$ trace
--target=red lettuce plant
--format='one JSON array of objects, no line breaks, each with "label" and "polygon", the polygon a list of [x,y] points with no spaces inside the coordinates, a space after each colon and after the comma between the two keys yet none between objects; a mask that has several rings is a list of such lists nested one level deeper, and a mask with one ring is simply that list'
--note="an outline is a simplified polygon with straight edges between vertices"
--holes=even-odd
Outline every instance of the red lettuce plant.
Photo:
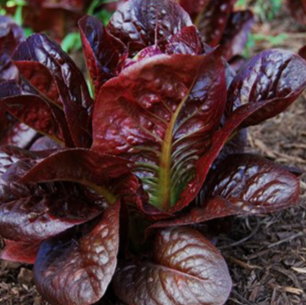
[{"label": "red lettuce plant", "polygon": [[202,43],[199,33],[186,12],[173,0],[129,0],[117,11],[106,28],[95,17],[84,17],[79,23],[87,66],[94,87],[95,97],[91,98],[82,73],[58,45],[44,35],[36,34],[21,43],[13,56],[13,62],[19,70],[20,79],[3,82],[0,86],[1,105],[15,117],[43,135],[28,151],[8,144],[0,147],[0,232],[6,243],[1,258],[34,264],[34,278],[38,290],[51,304],[80,305],[92,304],[101,300],[101,304],[221,305],[225,303],[231,290],[231,279],[225,262],[217,248],[207,238],[198,230],[198,226],[206,221],[229,216],[271,212],[292,206],[297,202],[299,194],[299,178],[288,170],[263,158],[242,153],[244,129],[277,115],[294,102],[306,86],[306,62],[297,55],[282,50],[269,50],[257,55],[236,75],[229,67],[224,59],[220,48],[213,49]]}]

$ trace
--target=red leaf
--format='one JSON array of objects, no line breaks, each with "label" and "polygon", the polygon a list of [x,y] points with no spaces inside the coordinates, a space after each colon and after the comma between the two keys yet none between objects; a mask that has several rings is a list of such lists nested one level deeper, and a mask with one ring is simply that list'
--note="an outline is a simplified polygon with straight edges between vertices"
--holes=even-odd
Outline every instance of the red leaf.
[{"label": "red leaf", "polygon": [[116,38],[107,32],[102,23],[97,18],[90,16],[84,16],[79,22],[79,28],[80,30],[85,58],[95,90],[96,97],[101,86],[108,80],[115,75],[116,68],[123,59],[125,52],[126,54],[125,46]]},{"label": "red leaf", "polygon": [[34,278],[38,290],[51,304],[80,305],[87,305],[95,303],[102,298],[114,274],[117,262],[117,256],[119,245],[119,202],[104,212],[104,214],[91,224],[70,230],[43,243],[38,254],[34,269]]},{"label": "red leaf", "polygon": [[94,200],[89,200],[89,197],[80,189],[70,184],[57,183],[41,185],[25,185],[18,183],[18,176],[23,174],[27,169],[48,156],[51,152],[31,152],[14,147],[8,146],[1,146],[0,163],[0,230],[1,236],[13,242],[24,244],[35,243],[40,243],[44,240],[78,224],[86,222],[101,213],[102,207],[96,206]]},{"label": "red leaf", "polygon": [[201,55],[204,53],[203,42],[202,44],[201,38],[195,26],[184,27],[180,32],[173,36],[172,37],[169,42],[166,46],[166,52],[169,54],[182,54]]},{"label": "red leaf", "polygon": [[187,13],[173,0],[150,0],[146,1],[138,0],[130,0],[119,7],[119,8],[113,16],[110,21],[107,28],[111,34],[118,38],[129,47],[129,52],[132,55],[144,48],[151,45],[155,45],[159,46],[165,44],[171,37],[173,35],[181,31],[186,26],[191,26],[192,22]]},{"label": "red leaf", "polygon": [[237,74],[232,83],[228,93],[229,98],[227,105],[229,114],[234,109],[233,105],[241,103],[250,103],[265,102],[266,106],[252,114],[243,124],[245,127],[258,124],[263,121],[277,115],[283,111],[296,100],[306,86],[306,62],[297,55],[290,52],[275,49],[262,52],[249,61],[249,63]]},{"label": "red leaf", "polygon": [[222,38],[220,43],[222,47],[223,52],[223,56],[228,60],[232,59],[235,56],[241,54],[246,44],[249,34],[254,23],[254,18],[253,14],[249,9],[244,11],[236,11],[232,13],[227,24]]},{"label": "red leaf", "polygon": [[211,137],[215,129],[219,126],[224,107],[226,90],[225,75],[221,59],[216,51],[204,57],[187,55],[157,56],[144,60],[123,71],[118,78],[109,81],[101,90],[95,107],[93,124],[94,134],[94,140],[93,149],[100,152],[120,155],[136,162],[134,170],[136,174],[142,181],[145,189],[151,196],[150,203],[165,210],[177,211],[190,203],[189,198],[181,195],[185,189],[192,189],[196,193],[201,186],[203,177],[198,174],[197,160],[202,157],[211,145]]},{"label": "red leaf", "polygon": [[153,229],[166,227],[179,226],[206,222],[210,220],[236,215],[245,215],[274,212],[292,206],[298,202],[300,190],[299,179],[293,174],[286,169],[272,162],[260,157],[246,154],[238,154],[236,155],[231,155],[224,160],[215,172],[213,178],[207,185],[208,193],[202,207],[190,209],[191,211],[171,220],[162,221],[151,226],[148,232]]},{"label": "red leaf", "polygon": [[2,104],[8,112],[9,112],[20,121],[24,123],[39,132],[50,137],[62,145],[65,143],[68,147],[73,145],[63,112],[58,107],[51,103],[32,87],[27,84],[18,85],[14,80],[0,84],[0,93]]},{"label": "red leaf", "polygon": [[175,228],[162,231],[158,233],[153,247],[153,261],[136,261],[126,262],[120,265],[115,275],[114,282],[114,287],[116,295],[123,301],[129,305],[143,305],[144,299],[147,304],[174,305],[220,305],[224,304],[228,297],[231,289],[231,281],[226,264],[224,260],[217,249],[197,231],[189,228]]},{"label": "red leaf", "polygon": [[[100,194],[110,203],[114,203],[118,195],[134,195],[139,186],[135,181],[130,171],[130,167],[131,163],[127,160],[115,156],[100,154],[94,151],[86,149],[65,149],[67,150],[58,151],[26,170],[23,174],[19,174],[21,178],[20,182],[25,183],[36,183],[62,181],[76,182],[87,186],[95,190]],[[10,180],[15,178],[13,175]]]},{"label": "red leaf", "polygon": [[[28,38],[25,42],[21,43],[18,48],[13,57],[14,61],[26,61],[37,62],[45,66],[53,77],[57,86],[58,94],[64,107],[64,111],[70,133],[75,145],[79,147],[89,147],[91,144],[91,118],[93,101],[90,97],[86,83],[82,73],[68,55],[62,51],[59,46],[44,35],[40,34],[34,34]],[[44,78],[46,75],[45,71],[40,71],[44,74]]]},{"label": "red leaf", "polygon": [[15,262],[30,264],[34,264],[40,245],[40,243],[26,242],[25,243],[21,242],[17,242],[5,239],[4,242],[5,242],[5,246],[0,255],[1,259],[10,261]]},{"label": "red leaf", "polygon": [[195,24],[198,28],[200,32],[204,37],[204,41],[210,45],[215,46],[219,44],[224,33],[229,19],[234,7],[234,5],[237,0],[211,0],[205,10],[204,13],[198,16]]}]

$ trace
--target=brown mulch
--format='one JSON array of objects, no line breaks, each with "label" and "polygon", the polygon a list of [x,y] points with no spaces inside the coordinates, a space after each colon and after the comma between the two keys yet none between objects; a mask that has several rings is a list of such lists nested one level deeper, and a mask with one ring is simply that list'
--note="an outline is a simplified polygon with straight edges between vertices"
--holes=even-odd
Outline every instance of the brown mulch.
[{"label": "brown mulch", "polygon": [[[306,305],[306,174],[302,179],[302,193],[299,206],[270,215],[261,215],[257,217],[243,217],[235,219],[231,233],[220,237],[217,245],[228,262],[234,285],[233,290],[227,305],[292,305],[296,304]],[[273,119],[257,127],[249,129],[249,151],[261,154],[279,163],[298,167],[306,172],[306,94],[288,110],[288,111]],[[0,261],[0,305],[47,305],[38,294],[33,284],[31,267],[24,265]],[[297,25],[283,8],[278,17],[271,22],[260,23],[256,24],[254,31],[270,35],[277,35],[284,32],[288,32],[290,38],[282,42],[279,47],[297,51],[306,41],[306,35],[303,28]],[[256,52],[272,47],[268,40],[257,43],[253,51]]]}]

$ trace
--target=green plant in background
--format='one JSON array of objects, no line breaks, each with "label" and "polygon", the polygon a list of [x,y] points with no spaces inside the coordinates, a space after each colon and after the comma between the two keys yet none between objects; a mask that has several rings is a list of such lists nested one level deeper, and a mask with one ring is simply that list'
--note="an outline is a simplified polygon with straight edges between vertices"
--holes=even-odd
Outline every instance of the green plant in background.
[{"label": "green plant in background", "polygon": [[246,7],[252,7],[254,12],[261,21],[270,21],[274,19],[274,18],[278,13],[281,7],[284,2],[284,0],[238,0],[236,6],[245,8]]},{"label": "green plant in background", "polygon": [[15,12],[13,17],[14,21],[19,25],[24,27],[23,28],[25,36],[26,37],[31,36],[29,35],[33,34],[33,30],[31,28],[23,26],[24,21],[23,16],[23,7],[27,5],[27,2],[23,0],[12,0],[6,1],[8,0],[4,0],[0,1],[0,13],[1,15],[5,15],[7,14],[7,10],[11,8],[15,8]]},{"label": "green plant in background", "polygon": [[270,46],[271,47],[278,47],[283,46],[285,42],[289,37],[290,36],[284,33],[283,33],[276,36],[267,35],[259,33],[251,33],[248,38],[248,39],[244,52],[243,56],[247,58],[251,56],[251,50],[256,46],[258,42],[267,42]]},{"label": "green plant in background", "polygon": [[94,0],[90,6],[87,13],[89,14],[87,15],[93,15],[97,17],[98,19],[102,21],[104,25],[107,25],[112,15],[112,12],[104,8],[101,9],[102,6],[108,4],[114,3],[118,1],[116,0]]}]

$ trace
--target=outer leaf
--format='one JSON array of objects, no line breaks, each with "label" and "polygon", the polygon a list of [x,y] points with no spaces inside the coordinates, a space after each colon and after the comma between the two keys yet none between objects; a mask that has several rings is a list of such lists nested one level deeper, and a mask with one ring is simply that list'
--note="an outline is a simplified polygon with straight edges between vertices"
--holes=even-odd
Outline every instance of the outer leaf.
[{"label": "outer leaf", "polygon": [[59,143],[66,143],[67,147],[73,145],[71,139],[63,112],[59,108],[48,101],[33,88],[27,84],[17,84],[14,80],[0,84],[0,96],[2,103],[6,110],[19,120],[42,134],[47,135]]},{"label": "outer leaf", "polygon": [[38,62],[24,61],[14,61],[14,63],[18,69],[20,74],[39,92],[51,103],[55,104],[57,106],[62,109],[63,105],[57,87],[55,80],[50,71],[42,64]]},{"label": "outer leaf", "polygon": [[[18,259],[18,254],[22,255],[20,260],[24,260],[22,253],[16,249],[19,248],[18,243],[25,244],[33,243],[37,245],[47,238],[55,235],[71,227],[85,222],[101,213],[101,207],[94,205],[94,201],[90,201],[83,191],[73,185],[60,183],[40,185],[24,185],[17,182],[19,175],[32,165],[48,156],[51,152],[31,152],[10,146],[1,146],[0,163],[0,230],[1,236],[10,241],[8,245],[9,249],[15,249],[14,259]],[[11,252],[11,250],[7,250],[5,255]]]},{"label": "outer leaf", "polygon": [[231,59],[235,56],[241,54],[244,48],[247,41],[248,36],[250,32],[254,22],[254,18],[253,14],[249,9],[244,11],[237,11],[232,13],[230,17],[220,43],[222,45],[223,55],[227,60]]},{"label": "outer leaf", "polygon": [[197,162],[210,146],[211,135],[219,125],[224,107],[226,90],[225,75],[222,62],[219,54],[215,52],[203,57],[183,55],[167,56],[156,56],[142,61],[123,71],[118,78],[111,80],[101,89],[97,102],[94,114],[93,126],[94,132],[94,149],[100,152],[120,155],[136,161],[135,173],[143,182],[145,190],[151,195],[150,202],[154,205],[165,210],[175,206],[180,209],[190,202],[188,197],[181,196],[186,187],[196,190],[201,187],[199,182]]},{"label": "outer leaf", "polygon": [[104,212],[103,216],[99,219],[91,227],[85,226],[75,229],[70,230],[60,235],[45,242],[40,248],[34,270],[34,277],[36,285],[40,293],[52,304],[79,305],[87,305],[95,303],[101,299],[105,292],[114,274],[117,262],[117,256],[119,245],[119,203]]},{"label": "outer leaf", "polygon": [[304,0],[286,0],[286,3],[289,10],[292,16],[300,23],[304,25],[306,25],[306,1]]},{"label": "outer leaf", "polygon": [[11,56],[18,44],[24,40],[24,36],[22,28],[15,23],[12,19],[6,16],[5,16],[0,15],[0,51],[1,55],[4,54]]},{"label": "outer leaf", "polygon": [[224,304],[228,297],[231,289],[231,281],[226,264],[218,250],[197,231],[189,228],[175,228],[162,231],[158,233],[154,244],[153,257],[153,261],[147,262],[137,261],[127,262],[121,265],[118,269],[114,279],[114,286],[115,292],[119,298],[129,305],[157,304],[162,305],[219,305]]},{"label": "outer leaf", "polygon": [[26,243],[22,242],[17,242],[9,240],[4,240],[5,244],[5,248],[2,250],[1,255],[1,259],[16,262],[31,264],[34,264],[40,245],[40,243],[36,243],[30,242]]},{"label": "outer leaf", "polygon": [[182,226],[198,223],[202,223],[213,219],[236,215],[245,215],[274,212],[292,206],[298,202],[300,190],[299,179],[293,174],[286,169],[266,159],[257,156],[246,154],[238,154],[236,155],[231,155],[225,159],[215,172],[214,177],[208,185],[208,193],[202,207],[194,208],[189,212],[180,216],[173,220],[166,221],[162,221],[153,225],[150,229],[163,227]]},{"label": "outer leaf", "polygon": [[263,101],[269,101],[269,105],[255,113],[244,122],[244,126],[256,125],[265,120],[277,115],[285,110],[300,94],[306,85],[306,62],[297,55],[290,52],[275,49],[262,52],[256,56],[237,74],[232,83],[228,94],[229,98],[228,103],[228,112],[231,112],[235,103],[253,103]]},{"label": "outer leaf", "polygon": [[114,75],[117,67],[122,59],[125,52],[125,46],[116,38],[107,32],[102,23],[97,18],[90,16],[84,16],[79,22],[79,26],[81,34],[83,49],[88,69],[93,83],[95,87],[96,96],[97,95],[101,86]]},{"label": "outer leaf", "polygon": [[181,31],[186,26],[191,26],[192,22],[188,14],[180,7],[178,3],[173,0],[148,0],[144,1],[140,0],[130,0],[121,6],[113,16],[110,21],[107,28],[111,34],[120,39],[124,43],[130,47],[129,52],[133,54],[150,45],[161,45],[168,41],[171,37],[173,35]]},{"label": "outer leaf", "polygon": [[65,114],[69,129],[75,145],[79,147],[89,147],[91,143],[91,119],[92,105],[93,101],[90,97],[86,83],[81,71],[77,67],[67,54],[64,53],[59,46],[44,35],[40,34],[34,34],[19,46],[13,57],[14,61],[27,61],[38,62],[45,66],[50,72],[54,78],[61,101],[64,107]]},{"label": "outer leaf", "polygon": [[227,25],[227,23],[233,10],[234,5],[237,0],[211,0],[208,5],[203,14],[198,17],[195,23],[201,33],[204,37],[205,42],[212,46],[218,45],[223,35]]},{"label": "outer leaf", "polygon": [[[114,203],[118,195],[123,194],[132,195],[135,191],[134,180],[129,168],[130,162],[124,159],[119,158],[115,156],[100,154],[91,150],[83,149],[68,149],[62,151],[56,152],[35,165],[25,173],[20,181],[24,183],[35,183],[61,181],[68,181],[83,184],[92,188],[102,195],[110,203]],[[11,173],[9,172],[6,175],[8,178]],[[14,175],[8,179],[13,180]]]}]

